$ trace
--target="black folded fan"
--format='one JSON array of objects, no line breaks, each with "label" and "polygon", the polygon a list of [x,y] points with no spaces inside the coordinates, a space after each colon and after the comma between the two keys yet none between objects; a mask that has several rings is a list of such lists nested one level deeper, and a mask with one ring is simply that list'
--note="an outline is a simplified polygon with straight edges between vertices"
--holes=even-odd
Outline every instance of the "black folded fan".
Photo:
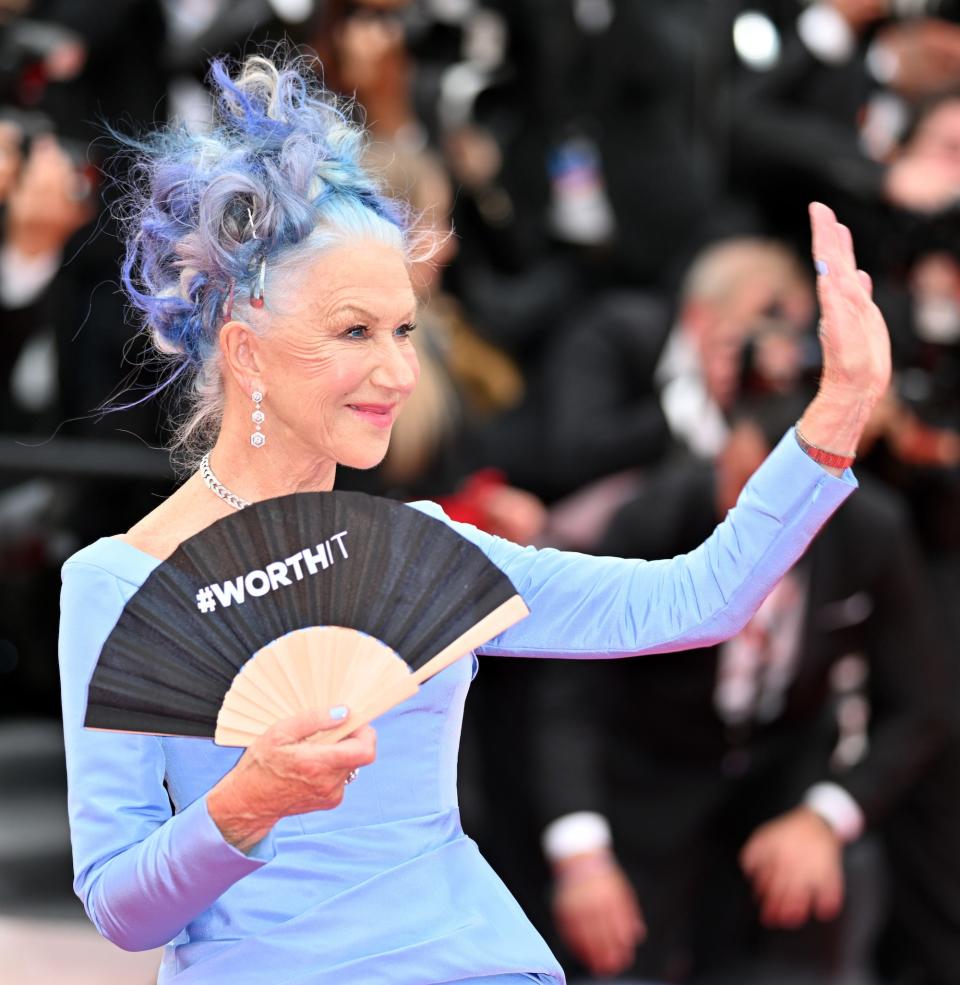
[{"label": "black folded fan", "polygon": [[128,603],[103,646],[89,686],[85,726],[95,729],[210,737],[222,745],[247,746],[275,721],[303,710],[346,704],[352,712],[346,725],[321,735],[331,742],[415,693],[420,683],[524,617],[529,612],[509,579],[476,547],[444,523],[402,504],[357,493],[299,493],[258,503],[217,522],[187,540],[151,573]]}]

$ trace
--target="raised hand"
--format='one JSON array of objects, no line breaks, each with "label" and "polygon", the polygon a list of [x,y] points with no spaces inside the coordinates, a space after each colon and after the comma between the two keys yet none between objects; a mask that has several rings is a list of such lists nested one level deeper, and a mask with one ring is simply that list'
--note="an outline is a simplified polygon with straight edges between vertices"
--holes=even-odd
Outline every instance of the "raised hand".
[{"label": "raised hand", "polygon": [[823,353],[823,370],[818,394],[802,417],[803,435],[814,445],[841,454],[853,454],[871,413],[889,385],[891,370],[889,335],[881,313],[873,302],[869,275],[857,268],[850,230],[838,222],[832,210],[818,202],[810,205],[814,264],[817,271],[817,289],[821,313],[820,336]]}]

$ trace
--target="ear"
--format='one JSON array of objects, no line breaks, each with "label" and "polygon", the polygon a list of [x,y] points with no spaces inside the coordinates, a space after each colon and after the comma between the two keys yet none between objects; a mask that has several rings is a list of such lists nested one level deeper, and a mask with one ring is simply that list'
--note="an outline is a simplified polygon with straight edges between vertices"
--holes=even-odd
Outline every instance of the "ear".
[{"label": "ear", "polygon": [[224,372],[230,374],[241,389],[248,394],[256,390],[264,391],[261,339],[245,321],[232,320],[225,323],[220,330],[219,341],[224,363]]}]

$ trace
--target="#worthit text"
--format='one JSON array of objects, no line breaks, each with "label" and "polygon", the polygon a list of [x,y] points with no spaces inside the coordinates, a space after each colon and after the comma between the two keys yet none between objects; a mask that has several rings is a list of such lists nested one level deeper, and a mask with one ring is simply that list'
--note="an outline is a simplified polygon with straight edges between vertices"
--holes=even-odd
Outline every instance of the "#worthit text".
[{"label": "#worthit text", "polygon": [[[263,569],[256,569],[235,578],[200,588],[195,595],[197,607],[203,614],[215,611],[218,604],[224,607],[241,604],[249,597],[261,597],[284,586],[288,586],[308,575],[314,575],[334,564],[337,554],[345,560],[349,556],[344,540],[349,531],[341,531],[322,542],[313,549],[306,547],[282,561],[274,561],[265,565]],[[334,551],[332,544],[336,544],[338,552]]]}]

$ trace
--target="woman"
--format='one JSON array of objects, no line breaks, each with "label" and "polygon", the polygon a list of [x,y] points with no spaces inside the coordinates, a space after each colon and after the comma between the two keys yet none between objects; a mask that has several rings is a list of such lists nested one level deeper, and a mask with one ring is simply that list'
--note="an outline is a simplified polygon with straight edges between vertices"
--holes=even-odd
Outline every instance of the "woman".
[{"label": "woman", "polygon": [[[179,444],[210,451],[201,466],[172,497],[121,537],[102,539],[69,559],[63,571],[61,666],[76,888],[99,931],[128,950],[166,945],[162,983],[307,983],[564,982],[557,962],[459,826],[454,785],[459,724],[472,666],[462,659],[425,685],[416,697],[376,721],[380,754],[374,763],[374,730],[366,726],[329,748],[308,738],[349,713],[339,708],[278,723],[242,754],[205,740],[87,732],[82,727],[87,684],[101,646],[126,602],[156,565],[187,538],[246,503],[297,491],[332,489],[338,463],[365,469],[382,460],[395,418],[417,381],[408,225],[358,165],[362,136],[293,70],[253,57],[235,80],[215,66],[223,121],[202,138],[170,133],[148,147],[146,189],[125,270],[127,286],[160,348],[178,361],[175,374],[193,374],[193,413],[182,425]],[[855,484],[839,460],[828,470],[789,433],[749,484],[736,509],[700,549],[670,562],[645,563],[524,549],[454,523],[511,577],[533,612],[530,617],[483,648],[483,653],[534,656],[608,657],[702,646],[734,633]],[[810,446],[852,450],[890,372],[885,327],[854,264],[849,236],[824,206],[812,209],[824,321],[825,370],[821,390],[804,415],[801,428]]]}]

